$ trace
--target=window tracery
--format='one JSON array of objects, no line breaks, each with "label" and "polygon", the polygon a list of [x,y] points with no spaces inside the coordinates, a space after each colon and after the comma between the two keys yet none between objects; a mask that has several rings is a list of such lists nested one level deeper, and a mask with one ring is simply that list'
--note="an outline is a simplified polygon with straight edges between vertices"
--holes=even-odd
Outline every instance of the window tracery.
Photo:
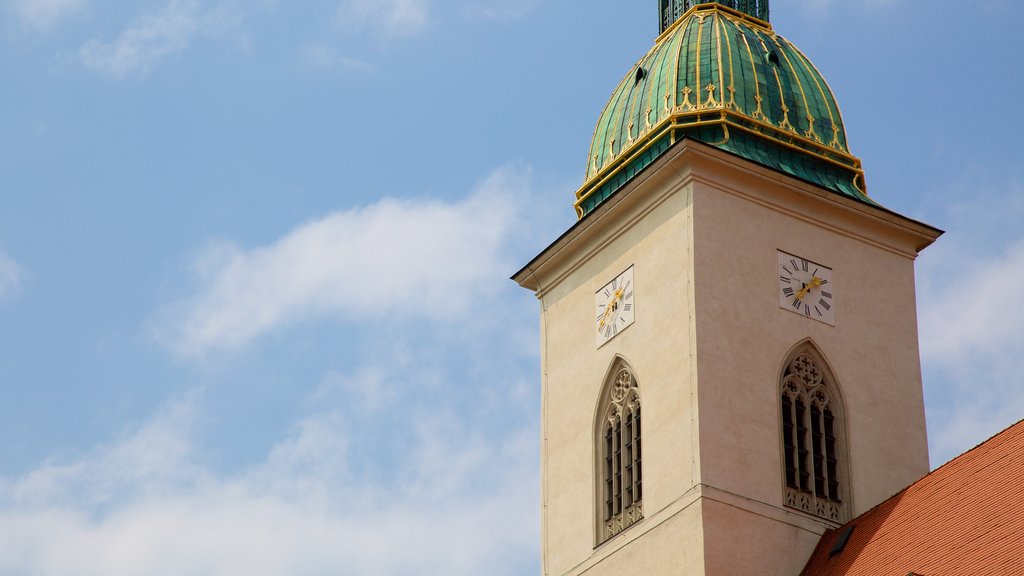
[{"label": "window tracery", "polygon": [[784,459],[785,505],[836,522],[847,520],[843,495],[845,488],[840,421],[841,409],[834,383],[821,362],[808,347],[794,355],[788,363],[782,377],[781,388],[781,415]]},{"label": "window tracery", "polygon": [[621,364],[612,373],[612,378],[605,384],[604,399],[597,435],[600,470],[598,490],[601,497],[599,540],[602,542],[619,533],[643,518],[642,497],[643,491],[641,409],[639,388],[631,369]]}]

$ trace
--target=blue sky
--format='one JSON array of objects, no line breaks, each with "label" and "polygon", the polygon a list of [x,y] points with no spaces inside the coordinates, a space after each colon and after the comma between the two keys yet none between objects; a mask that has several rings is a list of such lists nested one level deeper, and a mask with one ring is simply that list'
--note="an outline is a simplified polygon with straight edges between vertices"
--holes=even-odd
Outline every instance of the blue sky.
[{"label": "blue sky", "polygon": [[[507,277],[576,220],[570,204],[582,177],[593,124],[616,82],[651,45],[657,24],[656,1],[458,0],[0,0],[0,417],[0,574],[124,575],[133,574],[534,574],[538,572],[538,305]],[[864,159],[870,194],[885,206],[949,231],[919,259],[919,309],[931,456],[934,467],[1024,416],[1024,394],[1018,368],[1024,342],[1017,288],[1024,282],[1023,50],[1016,43],[1024,6],[1012,0],[937,3],[924,0],[775,0],[771,20],[822,69],[842,105],[852,150]]]}]

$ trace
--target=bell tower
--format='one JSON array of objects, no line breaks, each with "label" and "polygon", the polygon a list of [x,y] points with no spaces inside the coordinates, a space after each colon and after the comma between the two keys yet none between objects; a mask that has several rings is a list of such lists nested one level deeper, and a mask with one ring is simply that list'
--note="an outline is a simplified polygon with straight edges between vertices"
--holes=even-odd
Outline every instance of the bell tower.
[{"label": "bell tower", "polygon": [[664,575],[797,576],[823,532],[876,505],[928,471],[914,285],[914,260],[942,231],[885,210],[867,192],[860,160],[850,152],[836,99],[817,69],[769,24],[767,1],[659,0],[664,34],[616,87],[595,129],[583,185],[574,196],[578,222],[512,277],[535,293],[541,304],[542,412],[542,547],[544,576]]}]

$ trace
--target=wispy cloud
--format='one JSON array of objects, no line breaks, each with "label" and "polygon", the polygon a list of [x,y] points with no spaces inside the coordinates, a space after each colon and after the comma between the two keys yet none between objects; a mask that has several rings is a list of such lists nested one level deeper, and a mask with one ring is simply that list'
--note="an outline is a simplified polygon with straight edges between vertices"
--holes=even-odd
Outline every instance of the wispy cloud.
[{"label": "wispy cloud", "polygon": [[921,323],[925,336],[922,343],[923,354],[930,359],[954,363],[979,354],[995,353],[1020,346],[1024,341],[1024,324],[1014,294],[1017,286],[1024,286],[1024,242],[985,254],[967,254],[957,257],[944,268],[958,270],[955,275],[945,276],[945,281],[933,278],[928,285],[930,289],[925,296]]},{"label": "wispy cloud", "polygon": [[20,286],[25,273],[19,264],[0,248],[0,298],[3,298],[15,292]]},{"label": "wispy cloud", "polygon": [[412,35],[424,29],[429,24],[429,0],[345,0],[336,10],[336,21],[341,28],[367,30],[385,36],[391,37]]},{"label": "wispy cloud", "polygon": [[84,8],[87,4],[87,0],[12,0],[10,7],[14,13],[27,28],[34,30],[47,30],[51,28],[60,20]]},{"label": "wispy cloud", "polygon": [[54,458],[23,474],[0,478],[0,574],[101,576],[211,574],[394,576],[412,574],[511,576],[538,571],[538,422],[536,411],[536,325],[532,297],[506,279],[513,266],[505,261],[512,229],[522,241],[515,208],[528,199],[528,169],[512,167],[496,171],[463,200],[422,202],[391,199],[312,221],[261,248],[211,247],[201,258],[200,290],[167,319],[172,345],[194,354],[240,345],[288,323],[328,316],[342,318],[369,344],[326,370],[318,382],[295,382],[295,389],[309,390],[292,405],[296,415],[275,440],[251,448],[247,463],[224,464],[217,444],[223,420],[217,410],[236,410],[200,390],[170,402],[118,438],[71,457]]},{"label": "wispy cloud", "polygon": [[130,487],[133,497],[148,493],[154,496],[172,489],[192,488],[201,475],[199,469],[191,463],[199,457],[191,437],[199,394],[193,393],[187,397],[170,403],[144,425],[116,444],[99,448],[87,457],[72,462],[47,462],[14,482],[0,483],[0,506],[72,506],[84,509],[101,508],[120,498],[130,496],[124,491]]},{"label": "wispy cloud", "polygon": [[196,423],[204,407],[195,393],[187,400],[174,402],[124,439],[67,463],[46,465],[19,478],[0,480],[0,573],[25,575],[66,574],[105,576],[198,574],[327,575],[481,574],[510,575],[536,569],[537,475],[535,421],[501,439],[488,440],[458,423],[435,421],[421,413],[402,413],[407,447],[397,465],[378,474],[352,474],[346,447],[366,437],[347,422],[345,412],[329,410],[306,415],[255,466],[233,473],[220,473],[203,464]]},{"label": "wispy cloud", "polygon": [[[919,264],[919,318],[922,358],[929,412],[929,435],[933,464],[938,464],[975,445],[1024,416],[1024,378],[1020,377],[1019,363],[1024,354],[1024,319],[1014,293],[1024,282],[1024,238],[1017,224],[1024,216],[1024,203],[1020,199],[1024,181],[1009,175],[997,183],[971,171],[961,182],[953,182],[947,197],[939,196],[950,208],[945,219],[949,232],[923,255]],[[970,197],[970,207],[959,204]]]},{"label": "wispy cloud", "polygon": [[978,443],[1008,425],[1024,417],[1024,378],[1020,377],[1019,363],[1024,354],[1024,322],[1015,294],[1016,287],[1024,285],[1024,241],[990,252],[947,253],[945,261],[931,263],[923,268],[920,326],[922,353],[926,376],[937,389],[931,391],[936,401],[933,422],[942,424],[931,436],[933,453],[940,462]]},{"label": "wispy cloud", "polygon": [[172,0],[159,11],[144,17],[121,32],[115,40],[108,42],[97,40],[90,41],[80,48],[79,55],[84,65],[115,77],[122,77],[137,71],[146,71],[161,59],[178,54],[185,50],[194,36],[202,30],[203,21],[199,3],[194,0]]},{"label": "wispy cloud", "polygon": [[160,338],[183,356],[201,356],[212,351],[239,349],[261,335],[290,324],[332,317],[354,320],[400,316],[430,320],[454,319],[467,310],[469,304],[511,268],[503,254],[505,237],[515,221],[517,203],[525,194],[524,176],[511,168],[494,173],[469,197],[456,202],[386,199],[362,208],[338,212],[299,227],[270,245],[249,249],[223,242],[205,248],[194,263],[202,287],[197,295],[166,310],[158,322]]}]

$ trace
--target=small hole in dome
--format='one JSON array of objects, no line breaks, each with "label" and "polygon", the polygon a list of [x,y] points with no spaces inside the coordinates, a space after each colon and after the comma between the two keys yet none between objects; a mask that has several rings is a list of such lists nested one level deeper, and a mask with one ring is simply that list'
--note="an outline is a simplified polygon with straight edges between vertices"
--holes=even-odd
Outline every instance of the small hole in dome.
[{"label": "small hole in dome", "polygon": [[780,61],[778,56],[776,52],[772,50],[768,50],[767,54],[769,62],[776,66],[780,65]]},{"label": "small hole in dome", "polygon": [[643,67],[638,67],[635,77],[634,85],[639,84],[646,76],[646,72]]}]

